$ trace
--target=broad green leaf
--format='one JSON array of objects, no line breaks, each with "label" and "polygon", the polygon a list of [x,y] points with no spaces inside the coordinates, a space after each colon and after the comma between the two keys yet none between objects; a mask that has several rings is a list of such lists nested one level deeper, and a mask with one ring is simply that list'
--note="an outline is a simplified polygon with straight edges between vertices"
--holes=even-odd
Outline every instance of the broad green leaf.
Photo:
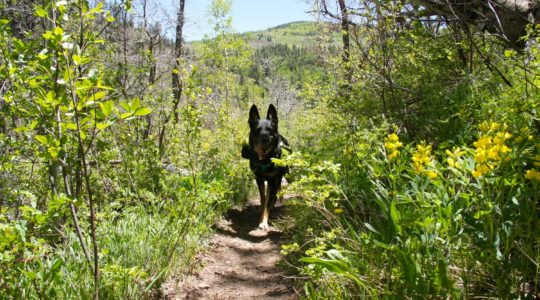
[{"label": "broad green leaf", "polygon": [[110,126],[112,124],[110,123],[97,123],[96,125],[97,129],[102,130]]},{"label": "broad green leaf", "polygon": [[46,31],[43,35],[42,33],[42,37],[46,40],[48,40],[52,39],[53,35],[51,31]]},{"label": "broad green leaf", "polygon": [[54,34],[57,35],[61,35],[65,32],[64,31],[61,27],[55,27],[54,30]]},{"label": "broad green leaf", "polygon": [[101,110],[105,117],[108,117],[111,113],[114,107],[114,103],[111,101],[105,101],[107,102],[103,102],[99,103]]},{"label": "broad green leaf", "polygon": [[44,145],[48,145],[48,141],[46,136],[40,135],[35,135],[35,139],[40,142],[40,143]]},{"label": "broad green leaf", "polygon": [[76,65],[80,65],[81,61],[81,57],[78,55],[74,54],[72,57],[73,61]]},{"label": "broad green leaf", "polygon": [[44,49],[38,54],[38,58],[41,60],[44,60],[48,57],[46,53],[48,52],[46,50],[48,49]]},{"label": "broad green leaf", "polygon": [[94,93],[90,98],[91,100],[96,101],[105,97],[108,93],[105,91],[99,91],[101,92]]},{"label": "broad green leaf", "polygon": [[147,108],[141,108],[137,110],[134,115],[137,116],[142,116],[147,115],[151,113],[151,109]]},{"label": "broad green leaf", "polygon": [[37,8],[36,12],[36,16],[43,18],[47,16],[48,15],[47,11],[42,8]]},{"label": "broad green leaf", "polygon": [[352,280],[359,286],[364,286],[364,285],[358,276],[353,273],[350,266],[342,260],[332,259],[325,259],[314,257],[304,257],[298,261],[305,262],[311,264],[320,266],[324,268],[333,273],[344,276]]},{"label": "broad green leaf", "polygon": [[69,123],[64,126],[68,129],[74,130],[77,130],[77,125],[74,123]]},{"label": "broad green leaf", "polygon": [[136,111],[140,106],[140,100],[139,98],[135,98],[135,100],[134,98],[131,104],[131,109],[132,111]]},{"label": "broad green leaf", "polygon": [[127,113],[122,113],[120,117],[123,119],[125,119],[133,115],[132,114],[131,112],[125,112]]},{"label": "broad green leaf", "polygon": [[47,91],[46,99],[48,103],[54,103],[55,101],[54,97],[54,93],[53,91],[49,91],[48,93]]},{"label": "broad green leaf", "polygon": [[49,150],[47,150],[51,157],[55,158],[58,157],[59,151],[58,147],[57,147],[52,146],[47,149]]},{"label": "broad green leaf", "polygon": [[130,104],[126,102],[123,101],[120,103],[123,108],[124,108],[126,112],[131,112],[132,110]]}]

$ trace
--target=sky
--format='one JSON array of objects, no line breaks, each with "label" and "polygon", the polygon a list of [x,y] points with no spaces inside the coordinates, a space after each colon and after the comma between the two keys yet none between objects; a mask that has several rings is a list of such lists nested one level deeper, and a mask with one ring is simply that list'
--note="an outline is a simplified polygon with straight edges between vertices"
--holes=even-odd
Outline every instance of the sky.
[{"label": "sky", "polygon": [[[307,0],[233,0],[231,12],[233,20],[233,27],[236,32],[240,32],[253,31],[265,29],[293,21],[304,21],[314,19],[309,15],[310,5]],[[208,22],[208,8],[213,0],[186,0],[185,14],[187,20],[184,30],[184,36],[187,41],[199,40],[206,34],[211,33],[211,28]],[[170,10],[167,14],[173,15]],[[171,10],[176,10],[171,7]]]}]

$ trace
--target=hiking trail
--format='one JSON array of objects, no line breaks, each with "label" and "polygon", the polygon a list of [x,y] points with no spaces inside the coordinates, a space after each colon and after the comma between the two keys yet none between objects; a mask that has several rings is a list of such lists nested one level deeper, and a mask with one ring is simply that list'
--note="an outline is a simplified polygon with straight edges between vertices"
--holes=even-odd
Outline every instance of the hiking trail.
[{"label": "hiking trail", "polygon": [[[180,282],[171,282],[167,283],[164,291],[166,299],[298,299],[298,295],[293,288],[293,282],[277,264],[281,260],[280,249],[282,233],[273,226],[267,231],[257,229],[259,218],[259,198],[255,197],[250,199],[243,208],[231,208],[216,225],[216,233],[212,236],[206,250],[198,254],[196,258],[196,263],[199,267],[191,274],[185,275]],[[277,221],[283,213],[283,203],[278,202],[271,214],[271,221]]]}]

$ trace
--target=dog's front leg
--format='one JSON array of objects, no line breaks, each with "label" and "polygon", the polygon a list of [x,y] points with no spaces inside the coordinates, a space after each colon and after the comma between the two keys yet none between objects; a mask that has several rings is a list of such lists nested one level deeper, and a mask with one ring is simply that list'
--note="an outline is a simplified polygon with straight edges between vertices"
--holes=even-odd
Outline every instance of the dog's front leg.
[{"label": "dog's front leg", "polygon": [[257,185],[259,190],[260,197],[261,211],[261,215],[260,220],[259,229],[265,230],[268,229],[268,203],[267,198],[265,194],[265,185],[264,180],[260,178],[256,178]]},{"label": "dog's front leg", "polygon": [[275,205],[277,199],[277,195],[280,189],[281,185],[282,176],[276,176],[274,179],[268,182],[268,197],[267,203],[268,201],[268,207],[269,211],[273,209]]}]

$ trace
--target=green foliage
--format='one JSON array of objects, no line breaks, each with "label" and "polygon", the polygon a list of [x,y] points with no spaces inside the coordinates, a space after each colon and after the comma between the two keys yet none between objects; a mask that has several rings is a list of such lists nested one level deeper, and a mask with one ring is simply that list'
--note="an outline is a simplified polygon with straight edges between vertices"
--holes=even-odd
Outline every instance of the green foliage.
[{"label": "green foliage", "polygon": [[330,36],[327,41],[321,40],[317,41],[321,43],[315,47],[339,47],[341,38],[339,32],[333,28],[331,24],[320,23],[305,21],[300,21],[298,22],[292,22],[284,24],[261,31],[249,32],[244,34],[256,48],[262,45],[263,47],[269,44],[276,44],[285,45],[289,47],[308,48],[314,39],[322,39],[320,33],[324,31],[326,33]]},{"label": "green foliage", "polygon": [[[215,33],[190,47],[189,58],[180,58],[178,67],[166,64],[171,43],[160,35],[158,26],[140,28],[129,15],[131,2],[118,6],[90,5],[85,1],[42,1],[8,15],[7,4],[0,4],[0,77],[2,81],[0,111],[0,291],[9,298],[92,298],[97,290],[104,299],[151,298],[168,277],[184,270],[211,231],[211,225],[230,205],[243,201],[253,190],[252,175],[239,150],[248,134],[247,113],[250,104],[267,105],[266,94],[274,97],[280,113],[280,129],[296,151],[275,163],[291,167],[287,191],[296,196],[286,208],[295,220],[291,244],[283,246],[283,251],[302,276],[305,295],[309,298],[471,298],[476,297],[533,298],[539,294],[539,201],[540,161],[538,101],[539,93],[538,25],[528,28],[527,45],[522,51],[506,49],[491,36],[403,17],[404,6],[397,1],[371,1],[365,10],[349,11],[358,23],[351,32],[350,61],[345,60],[338,49],[340,36],[330,25],[299,22],[245,35],[233,33],[230,1],[213,1],[209,13]],[[180,102],[173,98],[169,74],[178,74],[182,92]],[[93,248],[101,270],[101,280],[93,276]]]},{"label": "green foliage", "polygon": [[[539,281],[538,178],[538,88],[533,84],[537,78],[537,46],[528,47],[520,54],[493,44],[491,36],[477,37],[476,45],[450,45],[457,33],[444,30],[434,32],[425,24],[414,24],[387,40],[383,38],[398,26],[390,19],[377,30],[362,27],[362,42],[352,49],[353,81],[349,95],[338,89],[343,62],[330,59],[329,70],[335,73],[308,77],[299,96],[309,105],[295,116],[292,134],[297,146],[305,155],[298,154],[281,162],[292,167],[295,180],[286,189],[298,197],[288,208],[297,223],[290,233],[295,243],[283,246],[284,253],[301,274],[309,278],[303,285],[307,297],[340,299],[363,298],[470,298],[474,297],[533,298],[538,294]],[[488,66],[480,64],[485,57],[497,62]],[[458,57],[461,51],[470,51],[469,58]],[[537,40],[532,28],[527,39]]]},{"label": "green foliage", "polygon": [[[128,19],[129,2],[106,11],[101,3],[91,8],[86,1],[46,1],[35,5],[36,30],[21,38],[13,35],[10,21],[2,20],[0,40],[2,64],[0,70],[3,82],[0,121],[0,235],[0,291],[9,298],[37,298],[86,299],[94,297],[96,290],[92,260],[94,254],[90,246],[97,245],[97,255],[101,273],[97,288],[101,296],[108,299],[150,298],[168,277],[185,269],[210,232],[211,224],[232,203],[245,199],[251,188],[248,166],[236,167],[240,154],[238,149],[246,133],[236,119],[231,117],[231,103],[238,101],[240,89],[232,72],[247,69],[251,49],[224,29],[217,41],[223,52],[213,52],[200,68],[186,65],[180,71],[184,87],[183,104],[177,109],[178,118],[167,124],[164,116],[173,116],[167,103],[171,103],[170,89],[163,80],[149,83],[143,93],[131,93],[127,81],[151,72],[153,57],[147,57],[143,65],[117,64],[114,60],[120,45],[106,33],[120,29],[113,14],[123,16],[118,21],[127,23],[123,30],[136,30]],[[169,150],[163,159],[158,148],[160,128],[167,127],[165,139]],[[212,97],[227,99],[224,105],[210,101]],[[211,78],[214,66],[222,72]],[[97,224],[93,240],[91,220]]]}]

